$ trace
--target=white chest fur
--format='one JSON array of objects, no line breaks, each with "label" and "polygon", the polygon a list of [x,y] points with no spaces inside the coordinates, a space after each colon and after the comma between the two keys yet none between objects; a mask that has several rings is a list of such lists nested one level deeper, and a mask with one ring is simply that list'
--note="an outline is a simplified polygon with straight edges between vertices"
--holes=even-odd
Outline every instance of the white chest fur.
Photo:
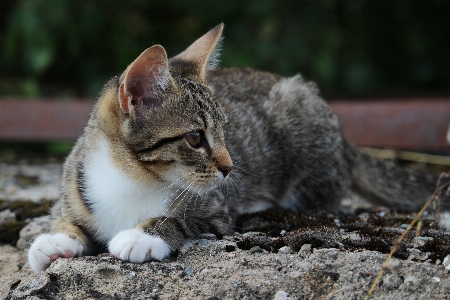
[{"label": "white chest fur", "polygon": [[167,187],[168,184],[157,182],[145,185],[138,182],[133,179],[123,170],[115,166],[110,154],[109,145],[105,138],[97,146],[85,163],[85,195],[93,211],[96,221],[95,225],[97,232],[96,240],[107,243],[120,231],[132,228],[138,224],[148,219],[162,216],[166,210],[169,197],[171,193]]}]

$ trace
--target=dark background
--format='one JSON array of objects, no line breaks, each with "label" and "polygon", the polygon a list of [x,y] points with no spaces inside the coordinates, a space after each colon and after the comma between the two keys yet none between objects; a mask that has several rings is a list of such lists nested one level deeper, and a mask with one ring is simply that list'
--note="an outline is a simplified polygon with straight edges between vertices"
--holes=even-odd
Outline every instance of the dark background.
[{"label": "dark background", "polygon": [[105,81],[124,70],[127,65],[146,48],[156,43],[164,45],[170,57],[174,56],[211,28],[221,22],[225,23],[225,36],[221,66],[249,66],[286,75],[300,73],[306,78],[317,82],[324,97],[328,99],[346,99],[396,97],[450,97],[450,1],[379,0],[305,1],[259,0],[252,1],[232,0],[222,1],[204,0],[192,1],[170,0],[159,1],[87,0],[24,0],[18,1],[2,0],[0,12],[0,97],[12,96],[72,98],[77,97],[96,97]]}]

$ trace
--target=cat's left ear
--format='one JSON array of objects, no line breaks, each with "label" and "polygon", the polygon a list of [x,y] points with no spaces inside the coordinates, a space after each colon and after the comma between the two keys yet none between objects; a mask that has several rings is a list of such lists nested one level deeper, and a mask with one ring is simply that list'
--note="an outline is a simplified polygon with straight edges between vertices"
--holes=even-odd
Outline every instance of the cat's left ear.
[{"label": "cat's left ear", "polygon": [[168,64],[168,60],[166,52],[162,46],[155,45],[145,50],[132,64],[131,63],[120,79],[121,84],[119,90],[120,106],[125,113],[132,113],[137,114],[138,107],[156,107],[162,104],[164,92],[172,83],[172,79],[169,73]]},{"label": "cat's left ear", "polygon": [[224,25],[221,23],[212,29],[189,46],[185,51],[170,59],[169,63],[172,68],[184,75],[200,82],[205,82],[206,78],[206,74],[208,70],[212,70],[216,68],[219,62],[220,43],[222,39],[221,36]]}]

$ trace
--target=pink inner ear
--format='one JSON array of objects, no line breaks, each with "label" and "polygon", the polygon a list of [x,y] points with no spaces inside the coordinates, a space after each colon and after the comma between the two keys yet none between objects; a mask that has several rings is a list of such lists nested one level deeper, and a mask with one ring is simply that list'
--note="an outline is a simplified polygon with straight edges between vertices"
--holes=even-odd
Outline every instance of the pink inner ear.
[{"label": "pink inner ear", "polygon": [[127,95],[125,94],[125,90],[124,83],[122,83],[120,87],[120,105],[122,109],[125,113],[129,113],[129,101]]},{"label": "pink inner ear", "polygon": [[129,113],[131,109],[139,106],[148,107],[156,107],[162,103],[162,94],[170,81],[167,56],[165,51],[160,45],[155,45],[146,50],[135,60],[125,76],[123,84],[122,83],[120,91],[121,99],[121,106],[125,113]]}]

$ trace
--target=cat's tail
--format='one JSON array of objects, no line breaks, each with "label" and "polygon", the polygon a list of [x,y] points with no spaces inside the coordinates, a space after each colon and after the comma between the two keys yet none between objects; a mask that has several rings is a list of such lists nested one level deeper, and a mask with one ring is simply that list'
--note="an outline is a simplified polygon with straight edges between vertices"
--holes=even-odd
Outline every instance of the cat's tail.
[{"label": "cat's tail", "polygon": [[[386,206],[394,209],[400,211],[416,212],[420,210],[430,197],[437,187],[438,177],[419,170],[405,169],[391,162],[377,160],[369,155],[360,151],[351,145],[346,144],[347,152],[350,157],[348,158],[352,165],[353,190],[358,194],[373,203]],[[449,210],[447,205],[444,209]]]}]

